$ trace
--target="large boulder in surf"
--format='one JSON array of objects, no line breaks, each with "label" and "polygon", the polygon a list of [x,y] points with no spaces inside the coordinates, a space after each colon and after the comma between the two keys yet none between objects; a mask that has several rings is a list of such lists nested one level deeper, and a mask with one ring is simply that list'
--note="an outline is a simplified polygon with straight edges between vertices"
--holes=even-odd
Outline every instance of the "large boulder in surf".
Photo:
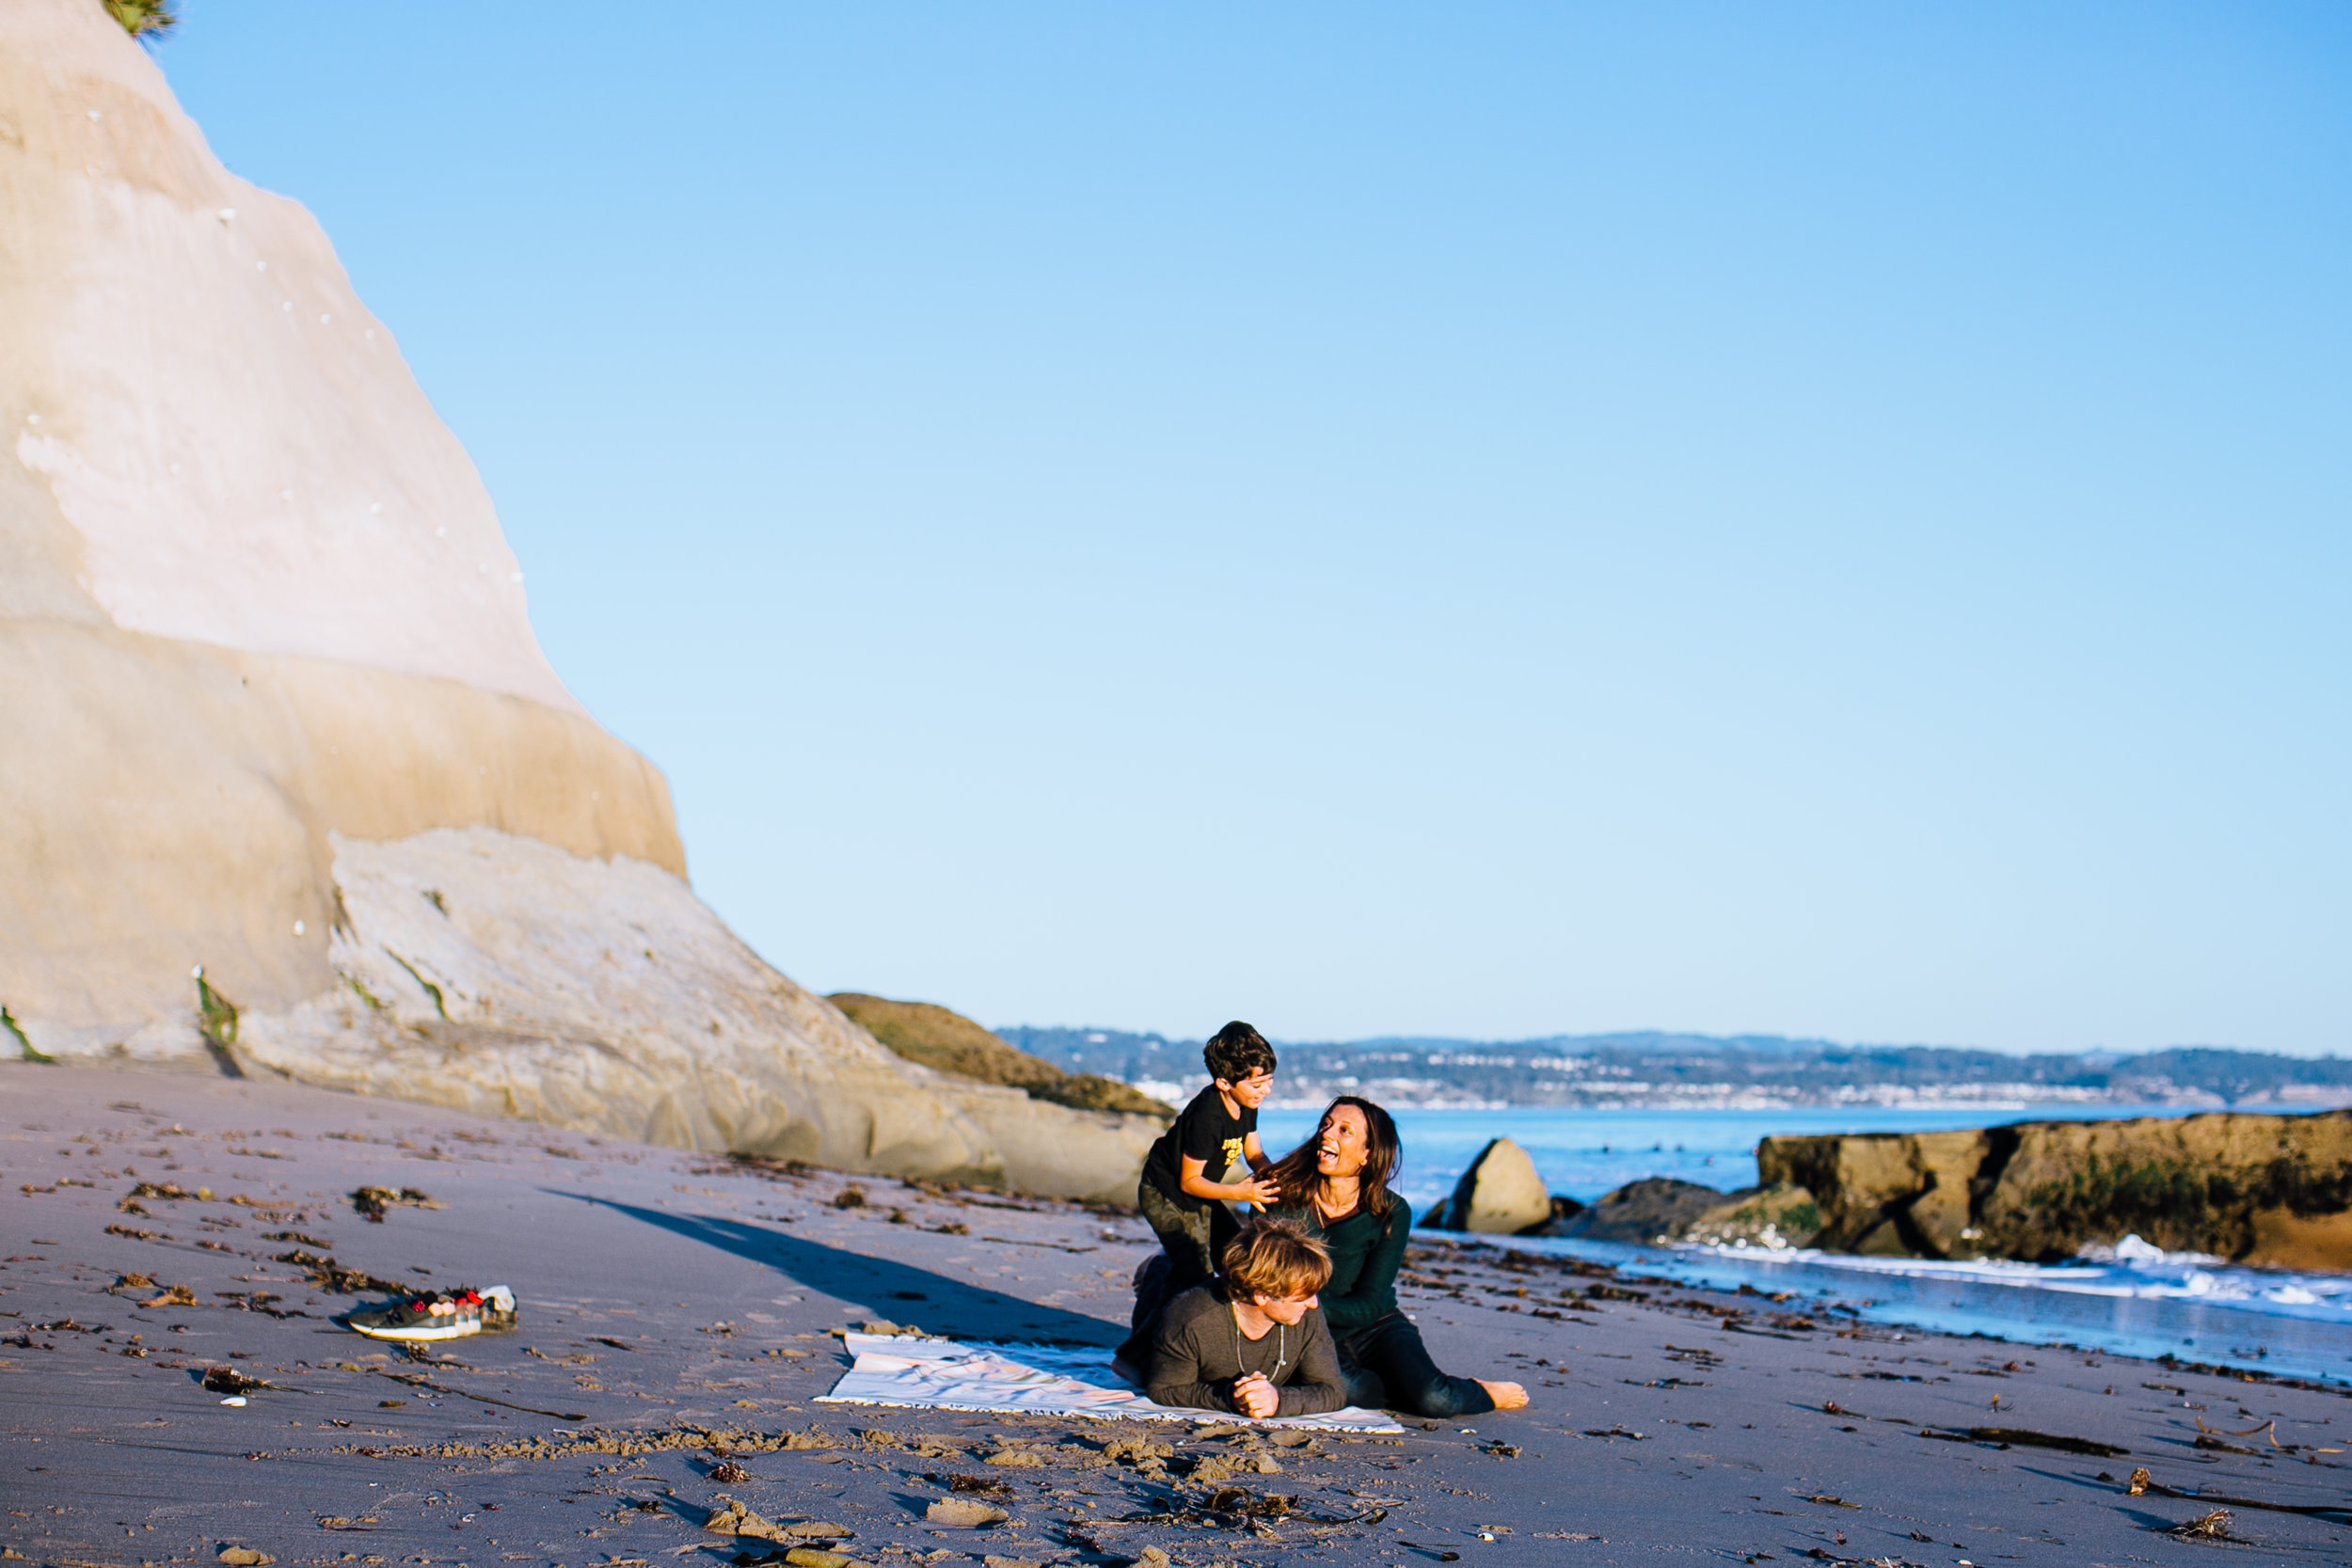
[{"label": "large boulder in surf", "polygon": [[1126,1124],[910,1065],[753,956],[691,895],[665,782],[647,761],[600,729],[550,670],[531,628],[520,573],[481,481],[302,207],[230,176],[175,102],[157,67],[94,0],[13,0],[0,10],[0,1041],[55,1058],[262,1071],[695,1147],[794,1154],[854,1169],[989,1180],[1076,1196],[1125,1196],[1141,1155]]},{"label": "large boulder in surf", "polygon": [[1545,1226],[1552,1215],[1551,1200],[1529,1154],[1506,1136],[1490,1141],[1463,1174],[1450,1196],[1433,1209],[1423,1224],[1426,1228],[1485,1234],[1521,1234]]},{"label": "large boulder in surf", "polygon": [[1997,1256],[2048,1261],[2135,1233],[2168,1250],[2207,1252],[2243,1262],[2296,1268],[2352,1269],[2352,1110],[2299,1116],[2222,1113],[2188,1117],[2027,1122],[1965,1132],[1766,1138],[1757,1151],[1763,1180],[1806,1186],[1819,1200],[1825,1224],[1817,1245],[1928,1257]]}]

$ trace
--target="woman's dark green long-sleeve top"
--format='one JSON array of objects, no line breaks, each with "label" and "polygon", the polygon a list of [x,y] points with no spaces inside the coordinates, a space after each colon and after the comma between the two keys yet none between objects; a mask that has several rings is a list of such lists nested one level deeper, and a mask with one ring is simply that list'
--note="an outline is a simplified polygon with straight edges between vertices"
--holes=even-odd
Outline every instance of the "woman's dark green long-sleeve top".
[{"label": "woman's dark green long-sleeve top", "polygon": [[1332,1258],[1332,1278],[1320,1294],[1321,1310],[1335,1339],[1342,1341],[1399,1308],[1394,1286],[1409,1237],[1414,1212],[1403,1198],[1392,1194],[1389,1212],[1375,1217],[1360,1209],[1335,1222],[1326,1223],[1311,1204],[1291,1217],[1301,1219],[1321,1240]]}]

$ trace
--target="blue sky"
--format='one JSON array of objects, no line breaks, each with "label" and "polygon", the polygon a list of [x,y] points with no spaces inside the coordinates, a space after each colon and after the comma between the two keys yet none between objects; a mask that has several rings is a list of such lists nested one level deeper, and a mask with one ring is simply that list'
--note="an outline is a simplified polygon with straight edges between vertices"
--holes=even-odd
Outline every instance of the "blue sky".
[{"label": "blue sky", "polygon": [[1403,1032],[1492,1037],[1651,1026],[2045,1050],[2207,1043],[2303,1052],[2352,1050],[2352,13],[2340,7],[1361,6],[499,7],[420,0],[389,13],[282,0],[192,0],[163,65],[230,167],[309,204],[485,476],[526,569],[541,641],[587,706],[667,771],[698,889],[765,956],[803,983],[941,1001],[992,1022],[1092,1022],[1199,1034],[1237,1014],[1291,1039]]}]

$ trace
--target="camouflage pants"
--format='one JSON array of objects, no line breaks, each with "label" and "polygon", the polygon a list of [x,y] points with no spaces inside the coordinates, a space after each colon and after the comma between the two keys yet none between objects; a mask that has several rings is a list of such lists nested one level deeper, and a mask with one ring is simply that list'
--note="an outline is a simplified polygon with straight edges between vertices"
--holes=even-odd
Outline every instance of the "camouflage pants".
[{"label": "camouflage pants", "polygon": [[1184,1209],[1148,1182],[1139,1185],[1137,1201],[1143,1216],[1160,1241],[1161,1249],[1139,1267],[1135,1277],[1136,1300],[1131,1316],[1131,1333],[1118,1354],[1139,1370],[1149,1371],[1152,1342],[1168,1302],[1215,1275],[1216,1253],[1239,1229],[1223,1204],[1209,1204],[1199,1210]]}]

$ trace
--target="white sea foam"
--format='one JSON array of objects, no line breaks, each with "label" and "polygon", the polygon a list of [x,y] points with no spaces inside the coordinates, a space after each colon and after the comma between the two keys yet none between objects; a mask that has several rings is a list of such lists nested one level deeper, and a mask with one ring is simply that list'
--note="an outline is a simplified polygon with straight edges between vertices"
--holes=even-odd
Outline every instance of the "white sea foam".
[{"label": "white sea foam", "polygon": [[[2074,1261],[2048,1266],[2000,1259],[1956,1261],[1858,1257],[1806,1248],[1772,1249],[1777,1255],[1828,1271],[1864,1277],[1889,1276],[1962,1281],[2013,1290],[2035,1290],[2141,1300],[2187,1300],[2255,1312],[2352,1323],[2352,1275],[2302,1274],[2235,1266],[2210,1255],[2191,1252],[2168,1253],[2132,1234],[2112,1247],[2086,1247]],[[1713,1246],[1668,1249],[1705,1255],[1752,1255],[1762,1250]]]},{"label": "white sea foam", "polygon": [[2147,1243],[2116,1246],[2110,1259],[2045,1265],[1998,1259],[1962,1261],[1855,1257],[1810,1248],[1677,1244],[1645,1246],[1558,1240],[1421,1234],[1428,1239],[1609,1262],[1631,1275],[1724,1290],[1752,1286],[1791,1313],[1841,1315],[1877,1323],[2036,1344],[2060,1343],[2106,1354],[2256,1369],[2276,1374],[2352,1383],[2352,1276],[2238,1267],[2201,1254],[2166,1253]]}]

